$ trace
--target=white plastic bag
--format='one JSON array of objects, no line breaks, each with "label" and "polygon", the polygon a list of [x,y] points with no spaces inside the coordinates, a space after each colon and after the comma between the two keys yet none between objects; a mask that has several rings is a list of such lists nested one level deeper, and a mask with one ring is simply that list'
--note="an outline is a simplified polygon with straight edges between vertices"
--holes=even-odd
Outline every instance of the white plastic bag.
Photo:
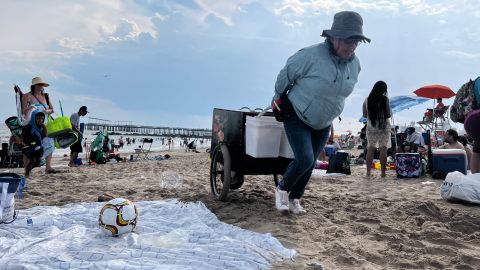
[{"label": "white plastic bag", "polygon": [[465,175],[457,171],[448,173],[440,188],[440,194],[443,199],[453,201],[463,201],[475,204],[480,204],[480,173],[474,174]]}]

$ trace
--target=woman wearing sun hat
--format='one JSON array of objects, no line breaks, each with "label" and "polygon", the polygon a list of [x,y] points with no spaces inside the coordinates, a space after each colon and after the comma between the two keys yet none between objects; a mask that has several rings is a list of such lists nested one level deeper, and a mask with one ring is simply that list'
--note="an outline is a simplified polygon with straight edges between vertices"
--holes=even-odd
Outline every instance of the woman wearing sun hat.
[{"label": "woman wearing sun hat", "polygon": [[284,125],[288,140],[292,148],[295,157],[286,170],[275,192],[275,207],[282,212],[291,212],[295,214],[302,214],[306,212],[300,204],[300,199],[303,195],[315,164],[316,158],[323,149],[329,136],[330,127],[334,118],[338,117],[343,110],[345,100],[352,92],[357,81],[360,70],[360,62],[354,53],[360,42],[370,42],[370,39],[363,35],[363,19],[358,13],[351,11],[343,11],[335,14],[331,29],[323,31],[322,36],[325,37],[325,42],[301,49],[287,60],[285,67],[281,70],[277,78],[272,106],[276,113],[282,115]]},{"label": "woman wearing sun hat", "polygon": [[49,84],[45,82],[41,77],[35,77],[32,79],[32,83],[30,87],[30,92],[24,94],[22,98],[22,114],[24,114],[26,120],[29,121],[30,115],[33,110],[37,110],[41,111],[47,115],[54,113],[54,109],[49,100],[48,94],[44,93],[44,88],[49,86]]},{"label": "woman wearing sun hat", "polygon": [[[49,99],[49,95],[44,92],[44,88],[49,86],[49,84],[39,77],[34,77],[31,84],[30,88],[30,92],[24,94],[22,98],[22,113],[24,116],[26,122],[29,123],[31,115],[33,111],[39,111],[45,113],[45,120],[47,120],[48,116],[54,113],[54,109]],[[45,173],[55,173],[56,171],[52,168],[51,163],[52,156],[53,152],[53,139],[47,137],[42,140],[42,145],[44,148],[44,157],[46,160],[46,166]]]}]

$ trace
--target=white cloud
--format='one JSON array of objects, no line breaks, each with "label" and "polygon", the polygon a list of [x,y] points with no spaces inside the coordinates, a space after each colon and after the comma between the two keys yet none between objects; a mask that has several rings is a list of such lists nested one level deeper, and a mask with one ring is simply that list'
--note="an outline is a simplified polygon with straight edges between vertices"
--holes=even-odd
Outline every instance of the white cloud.
[{"label": "white cloud", "polygon": [[286,15],[303,16],[309,13],[318,14],[322,12],[329,14],[348,9],[361,10],[371,10],[376,11],[381,10],[393,12],[398,12],[399,4],[392,1],[354,1],[320,0],[305,1],[299,0],[283,0],[281,4],[276,8],[274,9],[274,13],[278,15]]},{"label": "white cloud", "polygon": [[93,48],[88,46],[85,42],[78,38],[73,38],[66,37],[62,38],[58,38],[57,41],[58,45],[68,51],[72,52],[72,54],[78,54],[82,53],[93,54],[94,51]]},{"label": "white cloud", "polygon": [[480,53],[470,53],[461,51],[453,50],[448,50],[450,51],[446,51],[445,54],[456,57],[459,57],[470,60],[480,60]]},{"label": "white cloud", "polygon": [[195,0],[195,3],[201,7],[204,11],[206,13],[204,17],[205,17],[211,14],[222,20],[225,24],[231,26],[233,25],[232,18],[234,13],[239,11],[244,12],[241,8],[242,5],[248,4],[256,1],[251,0],[232,0],[228,1],[208,0]]},{"label": "white cloud", "polygon": [[389,12],[394,14],[405,13],[412,15],[428,16],[446,14],[447,12],[468,13],[476,16],[480,16],[478,7],[479,3],[477,1],[457,0],[442,1],[441,3],[430,3],[434,1],[418,0],[380,0],[382,1],[366,0],[359,1],[349,0],[340,1],[336,0],[283,0],[274,10],[274,14],[282,16],[288,15],[291,16],[304,16],[308,14],[312,14],[317,15],[321,13],[331,14],[343,10],[372,11],[382,11]]},{"label": "white cloud", "polygon": [[286,25],[292,28],[299,27],[300,27],[304,24],[300,21],[294,21],[290,22],[285,20],[281,21]]},{"label": "white cloud", "polygon": [[114,31],[108,33],[106,29],[103,29],[104,33],[108,40],[118,41],[127,40],[134,40],[138,38],[138,37],[142,32],[136,22],[128,20],[129,19],[121,19],[120,23],[119,24],[114,26]]},{"label": "white cloud", "polygon": [[427,1],[423,0],[402,0],[401,3],[403,7],[407,9],[409,14],[416,15],[435,15],[442,14],[448,11],[451,4],[446,3],[428,4]]},{"label": "white cloud", "polygon": [[142,31],[154,36],[156,35],[151,18],[143,8],[129,1],[113,0],[88,0],[82,1],[78,0],[61,2],[52,0],[38,1],[29,0],[25,1],[3,0],[2,6],[0,35],[6,37],[0,44],[0,53],[7,54],[12,58],[17,57],[20,63],[26,59],[44,59],[49,57],[68,58],[75,54],[94,53],[95,45],[105,40],[105,31],[101,29],[113,29],[113,37],[123,39],[135,39]]}]

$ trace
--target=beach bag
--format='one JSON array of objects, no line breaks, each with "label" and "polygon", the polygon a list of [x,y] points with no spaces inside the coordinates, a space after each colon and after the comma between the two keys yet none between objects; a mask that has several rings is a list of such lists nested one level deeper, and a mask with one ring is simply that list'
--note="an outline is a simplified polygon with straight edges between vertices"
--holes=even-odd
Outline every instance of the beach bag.
[{"label": "beach bag", "polygon": [[440,194],[443,199],[448,201],[459,202],[466,202],[476,204],[480,204],[480,174],[473,174],[465,175],[457,171],[448,173],[440,188]]},{"label": "beach bag", "polygon": [[54,140],[54,144],[55,148],[60,149],[60,148],[64,149],[69,147],[79,140],[79,136],[78,135],[75,131],[71,130],[71,131],[61,134],[57,135]]},{"label": "beach bag", "polygon": [[12,173],[0,173],[0,224],[4,223],[8,224],[14,221],[17,215],[15,211],[15,200],[14,196],[18,188],[18,199],[21,199],[23,189],[25,185],[25,177]]},{"label": "beach bag", "polygon": [[287,96],[288,95],[290,90],[293,88],[294,84],[289,84],[280,96],[279,98],[275,99],[272,103],[272,111],[276,120],[279,122],[283,122],[283,113],[287,113],[287,110],[290,110],[289,105],[291,108],[291,104]]},{"label": "beach bag", "polygon": [[69,116],[64,116],[62,117],[57,117],[57,118],[53,120],[53,119],[49,117],[49,121],[45,124],[47,128],[48,136],[52,138],[54,138],[58,136],[69,132],[72,131],[72,127]]},{"label": "beach bag", "polygon": [[419,153],[396,153],[395,156],[395,165],[396,173],[398,178],[419,178],[422,174],[422,163],[421,158]]},{"label": "beach bag", "polygon": [[350,162],[350,158],[348,153],[343,151],[338,151],[331,157],[330,157],[328,165],[327,173],[341,173],[349,175],[351,174]]},{"label": "beach bag", "polygon": [[5,123],[11,132],[12,135],[20,138],[22,133],[22,126],[20,121],[18,117],[17,116],[13,116],[8,118],[5,120]]},{"label": "beach bag", "polygon": [[[452,105],[450,108],[450,117],[452,121],[459,123],[464,123],[466,116],[472,111],[476,109],[480,108],[480,101],[478,98],[480,95],[480,77],[479,77],[474,81],[471,80],[463,85],[461,87],[456,94],[456,96]],[[479,93],[476,94],[476,90]]]}]

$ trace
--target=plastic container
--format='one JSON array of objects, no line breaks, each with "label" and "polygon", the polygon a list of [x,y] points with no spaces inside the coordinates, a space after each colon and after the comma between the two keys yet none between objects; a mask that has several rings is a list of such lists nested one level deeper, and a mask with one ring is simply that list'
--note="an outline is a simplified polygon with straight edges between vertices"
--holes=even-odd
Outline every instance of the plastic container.
[{"label": "plastic container", "polygon": [[276,121],[274,117],[265,117],[267,116],[257,117],[247,116],[246,121],[245,141],[246,146],[245,150],[246,154],[256,158],[275,158],[279,156],[280,144],[282,133],[283,125]]},{"label": "plastic container", "polygon": [[324,148],[326,156],[332,157],[331,156],[334,154],[335,150],[334,146],[332,145],[326,145]]},{"label": "plastic container", "polygon": [[282,134],[280,144],[279,152],[279,156],[282,157],[293,159],[294,158],[294,154],[289,143],[284,127],[282,125],[281,134]]},{"label": "plastic container", "polygon": [[432,158],[433,162],[432,163],[433,171],[441,171],[445,177],[449,173],[454,171],[458,171],[466,175],[467,173],[467,164],[468,160],[465,151],[460,149],[432,149]]}]

